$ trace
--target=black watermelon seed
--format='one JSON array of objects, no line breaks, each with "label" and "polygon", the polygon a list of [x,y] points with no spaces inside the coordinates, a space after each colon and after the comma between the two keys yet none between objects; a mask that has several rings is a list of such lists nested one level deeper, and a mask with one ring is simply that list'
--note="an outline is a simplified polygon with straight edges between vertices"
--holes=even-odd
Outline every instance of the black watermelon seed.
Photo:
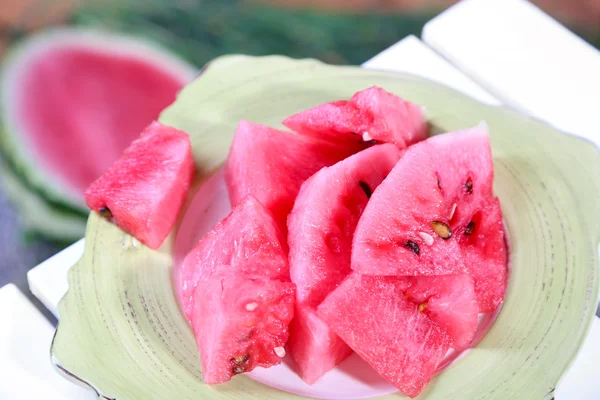
[{"label": "black watermelon seed", "polygon": [[470,221],[467,225],[464,233],[465,235],[470,236],[474,231],[476,227],[476,223],[474,221]]},{"label": "black watermelon seed", "polygon": [[468,194],[472,194],[473,192],[473,183],[471,178],[469,177],[466,182],[465,185],[465,189]]},{"label": "black watermelon seed", "polygon": [[359,181],[359,184],[362,189],[368,198],[370,198],[372,194],[372,191],[370,187],[367,183],[363,181]]},{"label": "black watermelon seed", "polygon": [[241,356],[235,357],[231,359],[232,368],[232,372],[235,374],[240,374],[246,371],[248,363],[249,357],[248,355],[244,355],[246,356]]},{"label": "black watermelon seed", "polygon": [[405,243],[405,247],[412,251],[417,255],[419,255],[420,251],[420,249],[417,243],[414,242],[409,240]]},{"label": "black watermelon seed", "polygon": [[109,208],[105,206],[104,206],[100,208],[99,211],[100,216],[108,220],[111,220],[113,217],[113,215]]}]

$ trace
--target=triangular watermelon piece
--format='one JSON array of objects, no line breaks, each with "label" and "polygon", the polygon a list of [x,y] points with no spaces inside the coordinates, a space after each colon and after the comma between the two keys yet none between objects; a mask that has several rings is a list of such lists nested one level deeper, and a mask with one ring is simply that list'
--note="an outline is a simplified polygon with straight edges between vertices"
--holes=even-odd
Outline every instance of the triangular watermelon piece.
[{"label": "triangular watermelon piece", "polygon": [[218,266],[219,271],[206,280],[201,280],[196,288],[194,295],[194,305],[191,322],[195,334],[202,365],[203,379],[207,384],[216,384],[228,381],[235,375],[251,371],[256,367],[269,367],[280,363],[281,359],[285,354],[284,348],[289,336],[288,326],[294,314],[295,291],[293,283],[262,279],[248,279],[229,266]]},{"label": "triangular watermelon piece", "polygon": [[317,106],[286,118],[283,123],[287,127],[302,134],[338,140],[351,142],[361,138],[365,141],[375,141],[379,143],[392,143],[402,149],[426,138],[427,134],[427,124],[421,107],[405,100],[376,86],[355,93],[349,101],[341,100]]},{"label": "triangular watermelon piece", "polygon": [[295,321],[296,328],[292,333],[289,352],[297,364],[301,378],[312,384],[323,374],[343,360],[350,352],[346,345],[311,312],[350,272],[352,238],[359,218],[373,192],[394,166],[400,157],[401,151],[391,144],[373,146],[330,167],[323,168],[304,183],[288,218],[288,237],[291,280],[297,285],[297,299],[307,310],[296,314]]},{"label": "triangular watermelon piece", "polygon": [[331,165],[363,149],[364,145],[357,142],[353,144],[341,144],[317,138],[299,135],[282,131],[266,126],[245,121],[241,121],[236,131],[225,167],[226,181],[232,206],[235,207],[245,195],[253,195],[272,213],[284,233],[287,232],[286,220],[302,183],[323,167]]},{"label": "triangular watermelon piece", "polygon": [[352,349],[324,322],[317,316],[314,308],[299,304],[296,304],[295,314],[290,327],[290,334],[288,345],[289,352],[296,365],[298,373],[306,383],[313,384],[325,374],[343,361],[352,354]]},{"label": "triangular watermelon piece", "polygon": [[446,331],[453,341],[453,347],[461,350],[469,346],[472,341],[478,326],[478,318],[479,310],[472,277],[466,274],[460,275],[407,277],[408,287],[405,292],[408,299],[418,305],[418,309],[423,312],[433,321]]},{"label": "triangular watermelon piece", "polygon": [[353,272],[337,289],[330,293],[318,309],[317,315],[324,321],[356,352],[382,376],[408,396],[416,397],[433,376],[438,366],[450,347],[451,339],[446,332],[423,313],[418,310],[418,306],[405,297],[406,280],[402,278],[364,276]]},{"label": "triangular watermelon piece", "polygon": [[180,269],[182,307],[187,317],[190,319],[194,301],[193,295],[200,280],[209,277],[218,270],[219,266],[226,265],[251,278],[268,278],[284,280],[289,280],[289,269],[287,255],[283,245],[285,240],[278,226],[268,211],[253,196],[246,196],[232,212],[201,239],[194,249],[188,253]]},{"label": "triangular watermelon piece", "polygon": [[185,132],[154,122],[145,129],[139,138],[132,142],[119,159],[101,176],[91,184],[84,194],[89,207],[114,222],[122,229],[153,249],[158,248],[174,226],[193,178],[194,164],[189,137]]},{"label": "triangular watermelon piece", "polygon": [[[436,136],[409,148],[406,153],[375,193],[364,211],[355,233],[352,257],[352,268],[361,274],[407,276],[459,274],[470,272],[475,280],[476,292],[482,312],[492,311],[502,301],[507,273],[503,233],[498,229],[502,224],[502,215],[499,208],[493,213],[486,213],[486,219],[482,219],[486,202],[494,202],[492,191],[493,169],[487,125],[480,125],[472,129]],[[500,287],[491,293],[485,291],[488,286],[487,281],[499,283]],[[493,250],[486,250],[486,243],[493,243]]]}]

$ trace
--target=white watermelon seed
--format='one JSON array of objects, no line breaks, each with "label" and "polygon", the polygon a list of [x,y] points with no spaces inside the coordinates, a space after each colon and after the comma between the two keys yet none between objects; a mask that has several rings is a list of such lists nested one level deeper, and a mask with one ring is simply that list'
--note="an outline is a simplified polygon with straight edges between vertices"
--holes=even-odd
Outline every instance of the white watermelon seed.
[{"label": "white watermelon seed", "polygon": [[137,248],[138,244],[138,241],[134,238],[132,238],[131,241],[133,247],[136,248]]},{"label": "white watermelon seed", "polygon": [[363,141],[367,142],[373,140],[369,133],[370,132],[365,131],[362,135]]},{"label": "white watermelon seed", "polygon": [[430,235],[424,232],[418,232],[419,236],[423,239],[426,244],[430,246],[434,243],[434,238]]},{"label": "white watermelon seed", "polygon": [[452,219],[457,207],[457,205],[458,204],[454,203],[450,212],[449,218],[450,220]]},{"label": "white watermelon seed", "polygon": [[274,348],[274,352],[277,356],[281,358],[285,357],[286,353],[284,347],[279,346]]},{"label": "white watermelon seed", "polygon": [[253,311],[257,309],[258,305],[258,303],[254,302],[253,302],[246,304],[246,306],[245,307],[247,311]]}]

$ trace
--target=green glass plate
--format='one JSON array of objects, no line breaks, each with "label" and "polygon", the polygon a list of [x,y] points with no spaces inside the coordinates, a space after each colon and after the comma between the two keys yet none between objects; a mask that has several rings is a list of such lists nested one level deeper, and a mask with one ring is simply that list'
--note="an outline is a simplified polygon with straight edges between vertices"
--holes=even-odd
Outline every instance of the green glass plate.
[{"label": "green glass plate", "polygon": [[[510,248],[510,275],[505,303],[494,325],[478,346],[437,376],[420,396],[424,399],[552,399],[555,386],[572,361],[585,336],[595,311],[598,288],[598,253],[600,209],[600,154],[593,144],[559,132],[542,123],[505,108],[485,106],[464,95],[430,81],[403,74],[366,70],[353,67],[332,67],[313,60],[293,60],[277,56],[257,58],[230,55],[213,61],[161,116],[161,121],[190,133],[198,173],[196,189],[223,164],[238,120],[243,119],[278,126],[285,116],[326,101],[344,98],[373,84],[427,107],[427,117],[435,132],[450,131],[488,121],[495,166],[495,191],[503,207]],[[179,309],[171,286],[172,246],[177,227],[160,251],[152,251],[92,213],[88,220],[85,255],[69,273],[70,289],[59,305],[60,322],[52,349],[53,360],[64,373],[90,386],[107,399],[289,399],[301,397],[268,387],[242,375],[214,388],[203,383],[193,335]],[[377,399],[397,399],[403,396],[393,393]]]}]

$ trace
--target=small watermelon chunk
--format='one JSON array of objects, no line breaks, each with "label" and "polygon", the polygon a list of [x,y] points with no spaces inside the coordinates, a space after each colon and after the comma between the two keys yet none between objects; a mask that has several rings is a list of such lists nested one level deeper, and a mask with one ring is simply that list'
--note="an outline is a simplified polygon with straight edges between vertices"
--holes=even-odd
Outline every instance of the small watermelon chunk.
[{"label": "small watermelon chunk", "polygon": [[[474,278],[476,293],[482,313],[493,311],[503,300],[507,272],[504,236],[501,230],[502,215],[498,204],[496,208],[485,204],[497,202],[492,194],[493,168],[487,125],[482,124],[474,128],[437,136],[409,148],[405,154],[374,194],[358,224],[353,243],[352,268],[361,274],[407,276],[458,274],[469,272]],[[493,292],[487,290],[494,286]]]},{"label": "small watermelon chunk", "polygon": [[297,285],[297,301],[306,307],[306,311],[296,314],[290,354],[297,364],[301,377],[311,384],[351,353],[348,347],[315,316],[311,310],[321,303],[329,292],[337,287],[351,270],[350,265],[352,238],[359,218],[373,192],[394,166],[400,157],[401,151],[391,144],[375,146],[354,155],[330,167],[323,168],[303,184],[288,219],[288,237],[291,280]]},{"label": "small watermelon chunk", "polygon": [[284,126],[300,134],[325,138],[329,140],[342,141],[362,141],[361,133],[368,130],[372,122],[372,116],[366,112],[350,104],[348,100],[341,100],[320,105],[293,115],[287,118],[283,122]]},{"label": "small watermelon chunk", "polygon": [[232,212],[209,232],[186,257],[181,267],[179,275],[180,279],[182,307],[187,317],[190,318],[194,302],[194,295],[198,283],[201,279],[209,277],[217,271],[219,266],[226,265],[251,278],[269,278],[283,280],[289,280],[289,269],[287,255],[283,246],[284,238],[278,226],[268,211],[253,196],[246,196]]},{"label": "small watermelon chunk", "polygon": [[228,381],[235,375],[251,371],[256,367],[269,367],[280,363],[281,359],[285,354],[284,348],[289,336],[288,326],[294,315],[295,290],[293,283],[264,279],[250,279],[240,274],[229,266],[220,266],[218,272],[199,282],[194,293],[194,306],[191,322],[196,338],[201,360],[204,381],[209,384],[216,384]]},{"label": "small watermelon chunk", "polygon": [[336,290],[332,291],[318,308],[317,315],[355,351],[381,375],[409,397],[416,397],[433,377],[439,364],[449,349],[451,340],[447,333],[423,313],[418,310],[418,306],[405,297],[406,280],[402,278],[364,276],[353,272]]},{"label": "small watermelon chunk", "polygon": [[351,145],[344,145],[312,137],[298,135],[242,120],[236,131],[225,167],[225,175],[231,203],[234,208],[247,195],[253,195],[273,214],[285,235],[287,231],[286,221],[302,183],[323,167],[331,165],[363,149],[364,145],[357,142]]},{"label": "small watermelon chunk", "polygon": [[314,308],[296,303],[295,315],[290,326],[290,335],[288,343],[288,350],[297,367],[298,373],[306,383],[313,384],[326,373],[339,364],[352,354],[352,349],[345,344],[332,329],[316,315]]},{"label": "small watermelon chunk", "polygon": [[102,175],[89,186],[85,193],[85,198],[89,207],[115,222],[118,226],[151,248],[158,249],[175,224],[193,178],[194,164],[189,137],[185,132],[163,125],[158,122],[153,122],[142,133],[124,152],[122,156]]},{"label": "small watermelon chunk", "polygon": [[475,294],[473,281],[472,277],[466,274],[460,275],[426,276],[408,278],[410,287],[404,292],[409,300],[418,304],[418,308],[448,333],[453,341],[453,348],[458,349],[467,348],[472,341],[478,326],[478,321],[479,308]]},{"label": "small watermelon chunk", "polygon": [[427,124],[421,107],[405,100],[376,86],[355,93],[349,101],[344,100],[323,104],[291,116],[284,120],[283,124],[289,128],[302,134],[314,136],[319,136],[337,140],[354,141],[358,133],[366,141],[374,140],[381,143],[393,143],[402,149],[426,138],[427,134]]}]

